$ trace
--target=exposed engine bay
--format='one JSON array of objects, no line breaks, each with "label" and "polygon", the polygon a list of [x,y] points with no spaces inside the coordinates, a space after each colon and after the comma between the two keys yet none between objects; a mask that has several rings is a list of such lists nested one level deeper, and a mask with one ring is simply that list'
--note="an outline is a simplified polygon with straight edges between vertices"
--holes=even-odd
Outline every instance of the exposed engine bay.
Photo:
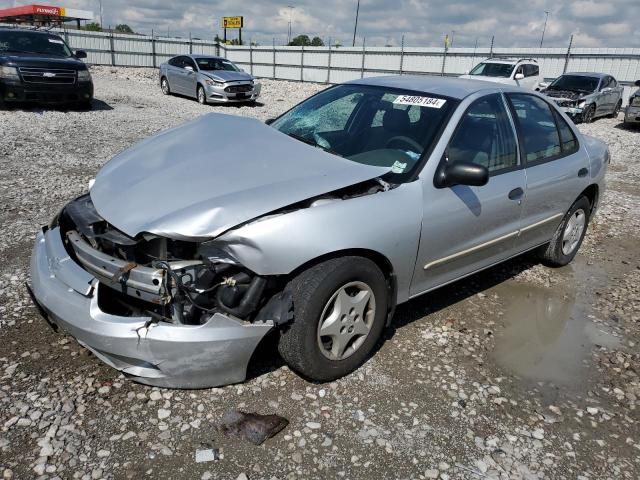
[{"label": "exposed engine bay", "polygon": [[576,106],[587,94],[581,92],[566,90],[547,89],[542,92],[548,97],[552,98],[559,106],[565,107]]},{"label": "exposed engine bay", "polygon": [[179,241],[148,234],[144,234],[137,238],[132,238],[119,231],[99,216],[88,194],[68,204],[57,218],[69,254],[102,283],[110,288],[101,299],[101,307],[115,314],[129,316],[148,315],[158,321],[190,325],[204,324],[215,312],[222,312],[241,319],[252,319],[266,294],[274,291],[281,285],[277,278],[267,278],[259,276],[237,264],[214,247],[203,243]]}]

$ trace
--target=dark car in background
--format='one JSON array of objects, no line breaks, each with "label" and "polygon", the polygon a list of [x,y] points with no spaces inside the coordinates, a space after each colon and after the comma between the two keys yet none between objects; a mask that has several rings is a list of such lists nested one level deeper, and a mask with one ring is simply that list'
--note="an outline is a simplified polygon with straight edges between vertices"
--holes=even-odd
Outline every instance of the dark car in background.
[{"label": "dark car in background", "polygon": [[[625,112],[624,123],[629,124],[640,125],[640,88],[631,94],[628,105]],[[634,85],[637,87],[640,87],[640,80],[637,80]]]},{"label": "dark car in background", "polygon": [[597,117],[604,116],[615,118],[622,108],[623,88],[612,75],[600,73],[594,73],[577,72],[563,74],[555,79],[542,93],[551,98],[574,121],[589,123]]},{"label": "dark car in background", "polygon": [[29,102],[71,104],[81,108],[90,108],[93,97],[93,84],[91,76],[85,63],[79,59],[87,57],[84,51],[73,52],[61,37],[47,31],[29,30],[13,28],[0,28],[0,105],[12,102]]}]

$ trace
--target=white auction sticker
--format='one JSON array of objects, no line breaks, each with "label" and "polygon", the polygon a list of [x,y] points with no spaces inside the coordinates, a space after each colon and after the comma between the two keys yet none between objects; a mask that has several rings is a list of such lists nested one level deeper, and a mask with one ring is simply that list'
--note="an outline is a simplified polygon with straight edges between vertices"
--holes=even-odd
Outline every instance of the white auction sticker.
[{"label": "white auction sticker", "polygon": [[59,44],[63,44],[63,41],[58,39],[50,38],[48,38],[48,41],[51,43]]},{"label": "white auction sticker", "polygon": [[406,105],[411,105],[422,106],[432,108],[441,108],[446,102],[446,100],[442,99],[428,97],[405,95],[400,95],[394,100],[393,104]]}]

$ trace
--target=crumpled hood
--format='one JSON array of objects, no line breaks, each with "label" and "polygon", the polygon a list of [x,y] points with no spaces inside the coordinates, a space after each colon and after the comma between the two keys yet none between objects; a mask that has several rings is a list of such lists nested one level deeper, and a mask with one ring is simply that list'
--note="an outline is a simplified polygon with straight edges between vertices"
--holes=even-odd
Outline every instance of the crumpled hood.
[{"label": "crumpled hood", "polygon": [[552,98],[556,101],[577,101],[583,99],[590,94],[568,90],[561,90],[550,88],[552,89],[547,88],[541,92],[548,97]]},{"label": "crumpled hood", "polygon": [[213,71],[201,71],[201,73],[217,81],[223,82],[238,81],[248,81],[254,78],[249,73],[243,72],[223,70],[215,70]]},{"label": "crumpled hood", "polygon": [[214,237],[237,225],[291,204],[383,175],[390,169],[365,165],[336,156],[292,138],[254,119],[211,113],[178,127],[160,133],[119,154],[106,164],[98,174],[90,192],[95,208],[104,219],[131,237],[144,231],[172,238],[197,240]]}]

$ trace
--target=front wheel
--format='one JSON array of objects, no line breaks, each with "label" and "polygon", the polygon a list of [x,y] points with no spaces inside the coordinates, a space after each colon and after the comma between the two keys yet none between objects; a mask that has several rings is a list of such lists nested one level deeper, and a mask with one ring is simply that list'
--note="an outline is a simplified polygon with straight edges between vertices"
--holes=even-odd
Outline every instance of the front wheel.
[{"label": "front wheel", "polygon": [[568,211],[555,233],[550,243],[542,247],[539,252],[539,256],[544,263],[550,266],[555,267],[565,266],[572,261],[580,247],[586,233],[591,211],[591,202],[584,196],[580,196]]},{"label": "front wheel", "polygon": [[204,88],[200,84],[197,88],[197,99],[200,104],[205,105],[207,104],[206,94]]},{"label": "front wheel", "polygon": [[379,339],[385,323],[389,298],[386,278],[375,263],[363,257],[348,256],[322,262],[296,276],[286,287],[291,294],[293,303],[293,322],[281,332],[278,348],[282,357],[292,369],[315,381],[331,381],[351,373],[364,363]]},{"label": "front wheel", "polygon": [[585,123],[590,123],[594,120],[595,112],[595,106],[596,105],[592,104],[583,112],[582,117],[582,122]]},{"label": "front wheel", "polygon": [[169,95],[171,92],[170,87],[168,81],[166,77],[163,77],[161,80],[161,89],[163,94],[165,95]]}]

